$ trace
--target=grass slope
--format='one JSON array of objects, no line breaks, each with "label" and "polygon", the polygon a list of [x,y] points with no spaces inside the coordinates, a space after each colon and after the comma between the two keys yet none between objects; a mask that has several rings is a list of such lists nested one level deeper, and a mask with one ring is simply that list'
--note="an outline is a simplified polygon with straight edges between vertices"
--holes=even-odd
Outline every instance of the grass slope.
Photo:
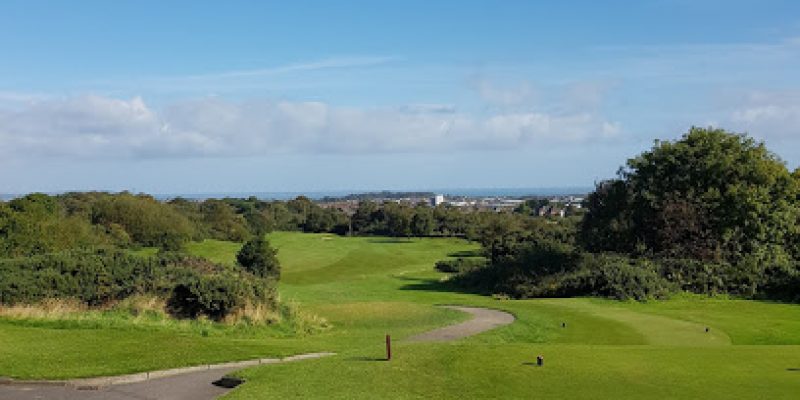
[{"label": "grass slope", "polygon": [[[800,384],[800,307],[760,302],[687,298],[642,304],[590,299],[548,299],[504,301],[448,290],[439,281],[445,276],[432,270],[433,263],[443,257],[476,249],[475,245],[454,239],[426,239],[346,238],[322,234],[276,233],[269,236],[283,264],[282,297],[299,303],[301,308],[328,319],[333,329],[308,337],[283,337],[265,330],[241,331],[221,329],[203,338],[196,330],[171,328],[145,329],[27,326],[0,320],[0,375],[36,377],[79,376],[155,368],[264,355],[323,350],[338,352],[335,357],[298,363],[252,368],[239,372],[248,382],[227,395],[227,399],[309,398],[371,399],[376,398],[568,398],[572,399],[641,398],[796,398]],[[440,308],[436,304],[460,304],[503,309],[516,315],[516,323],[453,343],[406,343],[402,339],[426,330],[464,320],[465,314]],[[192,246],[193,253],[233,266],[238,244],[208,241]],[[383,362],[383,336],[388,333],[395,339],[393,361]],[[544,369],[530,365],[538,353],[546,357]]]},{"label": "grass slope", "polygon": [[[800,346],[778,346],[792,342],[797,334],[793,321],[800,321],[800,307],[747,301],[680,299],[673,301],[646,303],[625,303],[591,299],[549,299],[518,301],[500,301],[475,295],[446,291],[437,281],[444,276],[433,271],[425,253],[446,242],[389,243],[383,240],[284,234],[271,236],[287,272],[281,291],[317,313],[330,319],[336,328],[324,339],[340,356],[299,364],[253,368],[239,373],[249,381],[229,395],[230,399],[303,398],[393,398],[568,398],[572,399],[613,398],[795,398],[800,388]],[[428,344],[396,342],[393,362],[383,362],[382,332],[389,332],[400,338],[429,326],[457,319],[436,308],[434,304],[465,304],[508,310],[519,319],[514,324],[454,343]],[[545,369],[530,365],[538,353],[546,356]],[[759,329],[738,316],[758,316]],[[762,346],[731,346],[735,344],[770,344]],[[443,252],[456,253],[457,241],[452,248]],[[457,251],[470,250],[469,245],[461,245]]]}]

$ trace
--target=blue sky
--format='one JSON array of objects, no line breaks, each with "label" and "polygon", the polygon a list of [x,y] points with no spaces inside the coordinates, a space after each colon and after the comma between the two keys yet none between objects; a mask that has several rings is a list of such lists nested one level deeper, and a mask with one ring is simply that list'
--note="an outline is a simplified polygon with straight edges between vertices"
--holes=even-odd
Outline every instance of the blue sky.
[{"label": "blue sky", "polygon": [[651,146],[654,139],[674,139],[693,125],[712,125],[743,132],[765,141],[793,169],[800,165],[800,4],[793,1],[569,1],[557,2],[512,1],[296,2],[2,1],[0,9],[0,193],[71,190],[133,190],[161,193],[584,186],[611,176],[626,159]]}]

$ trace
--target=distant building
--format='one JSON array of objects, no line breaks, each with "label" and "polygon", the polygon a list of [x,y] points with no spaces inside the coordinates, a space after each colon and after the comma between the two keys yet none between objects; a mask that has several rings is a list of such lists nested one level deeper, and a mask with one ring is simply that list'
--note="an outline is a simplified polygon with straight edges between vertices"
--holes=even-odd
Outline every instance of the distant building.
[{"label": "distant building", "polygon": [[444,195],[436,195],[430,198],[430,203],[432,207],[436,207],[445,202],[445,200]]},{"label": "distant building", "polygon": [[566,213],[565,214],[565,209],[552,206],[544,206],[539,208],[537,214],[541,217],[564,217]]}]

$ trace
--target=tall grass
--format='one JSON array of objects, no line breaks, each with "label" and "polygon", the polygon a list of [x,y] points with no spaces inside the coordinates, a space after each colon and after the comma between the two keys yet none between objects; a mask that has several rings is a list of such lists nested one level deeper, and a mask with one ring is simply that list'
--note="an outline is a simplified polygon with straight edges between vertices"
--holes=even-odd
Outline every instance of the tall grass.
[{"label": "tall grass", "polygon": [[76,316],[87,311],[88,307],[81,301],[74,299],[63,299],[57,298],[55,299],[47,299],[37,304],[21,304],[10,306],[0,305],[0,317],[15,319],[62,319]]},{"label": "tall grass", "polygon": [[137,295],[100,307],[89,307],[80,301],[73,299],[47,299],[34,304],[21,304],[10,306],[0,306],[0,319],[19,325],[64,329],[74,329],[133,328],[153,330],[165,329],[198,334],[203,336],[250,332],[254,334],[273,336],[283,336],[306,335],[326,330],[329,326],[328,322],[312,314],[302,311],[293,303],[278,303],[278,307],[264,304],[246,303],[244,307],[228,316],[223,321],[217,322],[201,316],[196,319],[181,319],[173,317],[168,311],[166,298],[149,295]]}]

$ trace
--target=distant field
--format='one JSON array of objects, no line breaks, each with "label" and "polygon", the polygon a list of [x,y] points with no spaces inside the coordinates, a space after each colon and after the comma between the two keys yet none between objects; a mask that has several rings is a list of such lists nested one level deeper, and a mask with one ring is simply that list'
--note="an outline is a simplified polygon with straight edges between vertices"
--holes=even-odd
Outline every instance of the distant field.
[{"label": "distant field", "polygon": [[[590,299],[550,299],[507,301],[446,290],[439,282],[446,275],[433,271],[433,263],[449,255],[476,249],[476,245],[455,239],[347,238],[324,234],[274,233],[269,236],[283,265],[282,298],[330,321],[332,329],[312,336],[290,338],[267,329],[237,332],[220,329],[204,337],[198,329],[156,328],[141,329],[29,326],[0,321],[0,376],[57,377],[117,373],[226,359],[321,350],[338,352],[335,357],[299,363],[250,368],[239,373],[248,380],[226,399],[349,398],[546,398],[595,399],[616,398],[793,399],[800,393],[800,306],[747,301],[685,297],[663,302],[637,303]],[[434,306],[438,304],[460,304],[505,309],[518,317],[516,323],[456,342],[438,344],[406,343],[401,339],[426,330],[464,320],[466,315]],[[239,244],[207,240],[189,247],[192,252],[232,266]],[[393,362],[382,362],[384,334],[391,334],[396,342]],[[531,366],[537,354],[545,355],[545,368]]]},{"label": "distant field", "polygon": [[187,244],[187,251],[194,255],[205,258],[214,262],[226,265],[235,265],[236,261],[236,254],[242,246],[241,243],[236,243],[209,239],[201,242],[195,242]]}]

